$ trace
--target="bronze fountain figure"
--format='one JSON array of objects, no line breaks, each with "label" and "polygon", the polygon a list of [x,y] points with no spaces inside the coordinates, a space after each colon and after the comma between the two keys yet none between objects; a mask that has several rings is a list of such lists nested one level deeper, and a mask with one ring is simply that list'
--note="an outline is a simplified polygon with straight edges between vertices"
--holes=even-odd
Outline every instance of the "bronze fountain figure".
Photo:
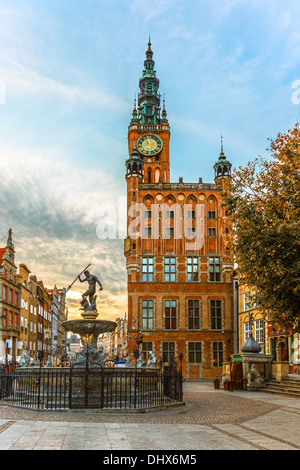
[{"label": "bronze fountain figure", "polygon": [[[88,265],[75,279],[71,285],[67,288],[67,292],[78,279],[81,283],[88,282],[88,288],[82,295],[82,300],[80,301],[81,309],[80,307],[82,319],[76,320],[69,320],[62,323],[63,328],[67,331],[79,334],[83,346],[82,351],[74,362],[78,364],[83,364],[87,361],[104,366],[105,362],[104,358],[98,349],[97,344],[99,335],[104,333],[113,331],[117,325],[115,322],[97,319],[99,314],[98,314],[96,302],[97,298],[96,291],[97,284],[102,292],[103,287],[97,276],[90,273],[87,269],[90,265]],[[81,278],[84,273],[85,278]]]}]

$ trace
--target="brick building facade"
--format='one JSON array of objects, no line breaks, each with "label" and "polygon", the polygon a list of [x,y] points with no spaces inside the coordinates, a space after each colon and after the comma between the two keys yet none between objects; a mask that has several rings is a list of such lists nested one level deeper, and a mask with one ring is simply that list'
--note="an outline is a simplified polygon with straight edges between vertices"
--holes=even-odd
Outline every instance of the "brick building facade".
[{"label": "brick building facade", "polygon": [[[241,351],[241,346],[248,339],[251,333],[255,340],[261,347],[264,354],[271,355],[274,362],[285,362],[289,364],[289,374],[299,374],[300,370],[300,351],[299,330],[298,323],[293,330],[286,330],[279,327],[274,324],[271,319],[271,315],[251,300],[256,291],[241,283],[239,285],[239,307],[238,316],[239,326],[238,330],[239,334],[239,351]],[[250,317],[250,313],[253,319],[253,325],[251,331]]]},{"label": "brick building facade", "polygon": [[154,351],[157,358],[168,364],[173,356],[177,360],[182,354],[183,376],[189,379],[209,379],[221,374],[222,364],[233,352],[233,275],[231,255],[224,243],[227,222],[226,211],[221,204],[221,192],[225,182],[231,173],[231,165],[225,157],[222,144],[220,157],[214,167],[215,175],[214,183],[203,183],[201,177],[197,183],[184,183],[181,177],[177,183],[170,182],[170,157],[169,152],[170,128],[164,103],[161,111],[161,96],[159,92],[159,82],[154,69],[153,54],[149,40],[143,74],[139,82],[140,92],[135,103],[128,134],[129,157],[126,162],[127,200],[127,237],[124,248],[128,275],[128,354],[132,353],[137,346],[135,338],[139,331],[143,341],[141,346],[146,359],[149,351]]},{"label": "brick building facade", "polygon": [[19,270],[15,262],[15,251],[12,239],[12,229],[8,233],[7,246],[0,249],[0,362],[5,361],[6,355],[16,359],[21,356],[25,349],[32,358],[39,352],[43,352],[43,362],[46,362],[50,355],[55,355],[57,359],[66,353],[65,331],[60,324],[67,319],[66,300],[66,289],[49,289],[45,287],[43,282],[34,275],[25,264],[19,264]]},{"label": "brick building facade", "polygon": [[8,235],[7,244],[5,248],[0,248],[0,357],[3,357],[7,354],[15,357],[18,355],[20,324],[20,297],[21,293],[17,273],[17,267],[15,263],[15,254],[14,245],[12,241],[12,231],[10,228]]}]

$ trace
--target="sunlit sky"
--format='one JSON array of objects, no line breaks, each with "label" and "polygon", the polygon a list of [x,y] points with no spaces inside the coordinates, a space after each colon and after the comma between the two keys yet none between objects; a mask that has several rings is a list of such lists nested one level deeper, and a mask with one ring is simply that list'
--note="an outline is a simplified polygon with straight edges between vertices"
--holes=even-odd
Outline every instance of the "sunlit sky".
[{"label": "sunlit sky", "polygon": [[[115,319],[127,311],[126,274],[122,237],[100,241],[96,231],[104,222],[101,216],[103,204],[112,203],[117,216],[125,216],[118,203],[126,196],[125,161],[128,156],[127,132],[150,33],[161,94],[165,93],[168,117],[171,128],[171,179],[176,182],[181,175],[185,182],[213,181],[213,166],[220,154],[220,135],[224,137],[224,152],[235,168],[261,155],[267,155],[268,139],[291,128],[299,118],[300,104],[292,98],[295,91],[293,84],[300,79],[300,1],[191,0],[187,2],[182,0],[0,0],[0,236],[2,247],[9,227],[13,229],[17,263],[24,263],[48,288],[68,286],[87,264],[92,263],[91,271],[101,279],[104,289],[98,297],[99,317]],[[77,282],[69,293],[68,303],[71,314],[76,310],[83,286]]]}]

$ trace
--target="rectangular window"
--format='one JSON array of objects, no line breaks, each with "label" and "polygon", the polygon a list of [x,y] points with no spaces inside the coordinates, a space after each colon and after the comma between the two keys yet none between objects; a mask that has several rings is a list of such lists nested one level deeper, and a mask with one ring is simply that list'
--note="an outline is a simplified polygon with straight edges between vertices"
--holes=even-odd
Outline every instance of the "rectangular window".
[{"label": "rectangular window", "polygon": [[187,213],[187,218],[190,219],[195,219],[195,210],[188,210]]},{"label": "rectangular window", "polygon": [[3,312],[2,321],[2,326],[6,326],[6,328],[9,324],[9,319],[7,310],[3,309],[2,312]]},{"label": "rectangular window", "polygon": [[166,300],[165,303],[165,329],[169,330],[173,330],[177,329],[177,301],[175,300]]},{"label": "rectangular window", "polygon": [[146,210],[145,213],[145,218],[150,219],[152,218],[152,214],[151,210]]},{"label": "rectangular window", "polygon": [[212,350],[213,354],[213,367],[221,367],[223,362],[223,342],[213,342],[213,346]]},{"label": "rectangular window", "polygon": [[214,228],[209,228],[208,231],[208,235],[211,237],[215,237],[216,235],[216,229]]},{"label": "rectangular window", "polygon": [[251,298],[251,292],[249,291],[244,294],[244,311],[247,311],[251,310],[251,301],[250,296]]},{"label": "rectangular window", "polygon": [[154,329],[154,301],[152,300],[142,300],[142,329]]},{"label": "rectangular window", "polygon": [[171,212],[171,210],[167,210],[166,213],[166,218],[169,219],[174,219],[174,213],[173,209]]},{"label": "rectangular window", "polygon": [[220,258],[218,257],[211,257],[213,258],[209,258],[209,280],[213,282],[217,282],[221,281],[221,267]]},{"label": "rectangular window", "polygon": [[174,236],[174,228],[172,227],[166,227],[166,237],[169,238],[173,238]]},{"label": "rectangular window", "polygon": [[169,282],[175,282],[176,280],[176,258],[174,257],[166,257],[164,261],[164,281]]},{"label": "rectangular window", "polygon": [[175,359],[175,342],[162,342],[162,362],[166,363],[170,363],[172,359]]},{"label": "rectangular window", "polygon": [[145,282],[152,282],[154,279],[154,259],[150,257],[145,257],[147,258],[142,258],[142,281]]},{"label": "rectangular window", "polygon": [[264,341],[264,323],[263,319],[261,319],[255,321],[255,339],[257,342],[262,344]]},{"label": "rectangular window", "polygon": [[199,329],[200,329],[200,301],[198,300],[188,300],[188,329],[192,330]]},{"label": "rectangular window", "polygon": [[250,336],[250,324],[249,322],[245,322],[244,325],[244,341],[247,341]]},{"label": "rectangular window", "polygon": [[193,227],[187,227],[187,237],[190,238],[195,238],[195,228]]},{"label": "rectangular window", "polygon": [[216,329],[221,330],[222,328],[222,301],[220,300],[210,300],[210,321],[211,329],[216,330]]},{"label": "rectangular window", "polygon": [[198,281],[199,279],[199,273],[198,258],[196,257],[188,257],[187,260],[187,280],[190,281]]},{"label": "rectangular window", "polygon": [[149,352],[152,352],[153,350],[153,342],[143,342],[142,345],[143,358],[146,363],[147,364],[149,356]]},{"label": "rectangular window", "polygon": [[191,364],[201,363],[202,357],[202,342],[188,342],[188,362]]},{"label": "rectangular window", "polygon": [[145,227],[144,232],[145,238],[151,237],[152,231],[151,227]]},{"label": "rectangular window", "polygon": [[210,219],[214,219],[216,218],[216,214],[215,211],[208,211],[208,218]]}]

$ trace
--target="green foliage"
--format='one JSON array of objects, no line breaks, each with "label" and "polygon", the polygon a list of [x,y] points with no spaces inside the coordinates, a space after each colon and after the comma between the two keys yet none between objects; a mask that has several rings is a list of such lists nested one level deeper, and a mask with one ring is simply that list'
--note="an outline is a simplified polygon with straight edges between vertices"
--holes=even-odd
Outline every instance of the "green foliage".
[{"label": "green foliage", "polygon": [[279,134],[275,140],[271,140],[270,150],[271,154],[270,159],[258,158],[253,162],[249,162],[245,168],[234,169],[232,178],[223,194],[224,202],[228,207],[231,224],[229,233],[233,252],[238,268],[239,277],[242,283],[255,290],[255,300],[279,326],[292,327],[300,314],[300,169],[300,131],[298,124],[286,134]]}]

